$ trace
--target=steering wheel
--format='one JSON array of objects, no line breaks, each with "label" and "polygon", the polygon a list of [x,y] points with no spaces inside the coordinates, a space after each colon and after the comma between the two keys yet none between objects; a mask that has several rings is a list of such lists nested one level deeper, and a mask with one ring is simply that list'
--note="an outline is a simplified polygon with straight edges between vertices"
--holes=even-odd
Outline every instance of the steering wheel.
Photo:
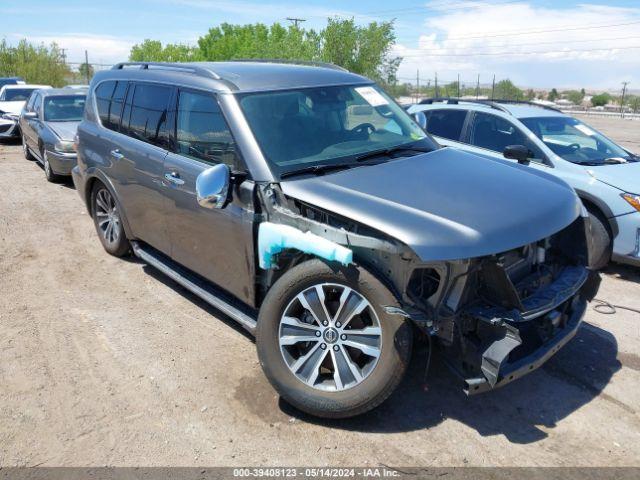
[{"label": "steering wheel", "polygon": [[359,134],[366,133],[370,134],[376,131],[376,127],[373,124],[369,123],[363,123],[358,125],[350,130],[353,133]]},{"label": "steering wheel", "polygon": [[573,144],[569,144],[567,147],[572,149],[575,152],[581,149],[582,148],[580,144],[576,143],[571,143]]}]

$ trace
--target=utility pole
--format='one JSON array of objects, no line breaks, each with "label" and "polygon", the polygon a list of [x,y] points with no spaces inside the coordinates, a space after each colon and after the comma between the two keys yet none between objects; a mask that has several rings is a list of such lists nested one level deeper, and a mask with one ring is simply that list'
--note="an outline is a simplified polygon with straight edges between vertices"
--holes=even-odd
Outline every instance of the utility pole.
[{"label": "utility pole", "polygon": [[66,64],[66,48],[61,48],[61,56],[63,64]]},{"label": "utility pole", "polygon": [[87,86],[90,82],[90,75],[88,57],[88,53],[86,49],[85,52],[85,70],[86,80]]},{"label": "utility pole", "polygon": [[419,69],[418,69],[416,73],[416,103],[419,103],[420,90],[420,86]]},{"label": "utility pole", "polygon": [[631,82],[625,81],[623,82],[622,83],[623,87],[621,99],[620,104],[620,112],[622,117],[624,117],[624,102],[626,91],[626,89],[627,85]]},{"label": "utility pole", "polygon": [[435,97],[438,98],[439,98],[438,81],[437,72],[435,72]]},{"label": "utility pole", "polygon": [[307,19],[291,17],[286,17],[286,20],[291,21],[297,29],[299,23],[307,21],[305,20]]},{"label": "utility pole", "polygon": [[493,76],[492,87],[491,100],[495,99],[494,98],[495,88],[495,73]]},{"label": "utility pole", "polygon": [[457,78],[457,98],[460,98],[460,76],[458,73]]},{"label": "utility pole", "polygon": [[479,97],[479,85],[480,75],[479,73],[477,77],[476,94],[476,101]]}]

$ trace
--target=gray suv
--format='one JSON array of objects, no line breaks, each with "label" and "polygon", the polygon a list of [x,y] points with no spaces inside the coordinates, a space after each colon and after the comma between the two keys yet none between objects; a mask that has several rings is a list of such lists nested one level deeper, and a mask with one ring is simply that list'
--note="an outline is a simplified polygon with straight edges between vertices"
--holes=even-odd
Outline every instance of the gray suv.
[{"label": "gray suv", "polygon": [[77,190],[89,209],[104,249],[119,257],[132,252],[233,319],[255,335],[260,362],[269,381],[290,404],[313,415],[336,418],[356,415],[376,407],[394,391],[408,366],[414,335],[422,336],[445,357],[468,393],[482,392],[507,383],[535,369],[574,336],[599,280],[589,272],[588,217],[574,191],[558,178],[504,161],[479,162],[472,154],[438,146],[388,95],[370,80],[335,67],[263,62],[227,62],[182,64],[124,63],[94,76],[78,133],[78,164],[72,173]]}]

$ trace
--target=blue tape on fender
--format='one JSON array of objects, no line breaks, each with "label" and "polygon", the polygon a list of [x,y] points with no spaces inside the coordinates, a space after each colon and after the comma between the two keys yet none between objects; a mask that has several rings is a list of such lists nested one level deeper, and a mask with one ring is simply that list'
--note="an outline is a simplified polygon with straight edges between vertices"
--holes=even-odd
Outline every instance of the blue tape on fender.
[{"label": "blue tape on fender", "polygon": [[272,267],[272,257],[286,249],[295,249],[305,253],[312,254],[330,261],[336,261],[344,265],[349,265],[353,260],[353,252],[349,249],[310,232],[303,232],[290,226],[265,222],[260,224],[258,234],[258,246],[259,264],[262,269],[268,269]]}]

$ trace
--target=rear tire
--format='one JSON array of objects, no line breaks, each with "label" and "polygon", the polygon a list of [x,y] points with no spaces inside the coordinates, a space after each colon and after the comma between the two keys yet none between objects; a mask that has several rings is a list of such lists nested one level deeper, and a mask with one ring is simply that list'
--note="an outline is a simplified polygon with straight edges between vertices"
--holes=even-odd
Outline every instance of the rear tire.
[{"label": "rear tire", "polygon": [[[344,418],[361,414],[376,407],[389,397],[403,377],[410,359],[413,335],[410,323],[401,316],[387,314],[380,306],[399,306],[397,299],[377,278],[361,267],[343,267],[316,259],[299,264],[286,272],[270,289],[259,312],[256,335],[257,350],[261,365],[269,381],[284,399],[300,410],[318,417],[331,418]],[[322,325],[328,314],[327,326]],[[356,312],[349,320],[349,312]]]},{"label": "rear tire", "polygon": [[98,236],[104,248],[108,253],[117,257],[121,257],[127,255],[130,250],[130,245],[125,233],[122,223],[119,208],[114,196],[108,188],[100,182],[96,182],[93,187],[91,195],[91,211]]},{"label": "rear tire", "polygon": [[606,219],[600,214],[593,210],[588,210],[589,212],[591,226],[592,244],[594,250],[591,263],[591,268],[595,270],[599,270],[607,266],[611,259],[612,251],[612,238],[607,225]]}]

